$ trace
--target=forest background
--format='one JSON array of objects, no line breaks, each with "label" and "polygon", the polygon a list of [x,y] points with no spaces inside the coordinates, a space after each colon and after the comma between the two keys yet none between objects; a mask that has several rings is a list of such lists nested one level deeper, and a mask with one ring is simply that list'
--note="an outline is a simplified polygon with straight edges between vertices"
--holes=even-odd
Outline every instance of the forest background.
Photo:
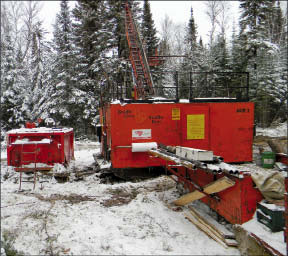
[{"label": "forest background", "polygon": [[[1,1],[1,131],[24,126],[26,121],[36,121],[38,117],[43,119],[46,125],[74,127],[76,135],[94,135],[99,121],[98,107],[104,101],[115,97],[110,89],[122,85],[133,87],[127,42],[125,32],[125,18],[123,1],[89,1],[79,0],[70,11],[68,1],[60,1],[61,7],[53,26],[53,36],[48,41],[45,36],[46,32],[40,15],[41,1]],[[255,103],[255,122],[260,127],[268,127],[274,122],[282,122],[287,120],[287,86],[288,82],[287,47],[287,7],[284,14],[280,0],[239,0],[240,17],[234,24],[231,19],[229,1],[205,1],[205,12],[210,24],[208,41],[204,43],[197,28],[192,7],[188,10],[190,17],[185,26],[173,23],[172,17],[166,16],[161,23],[161,30],[157,33],[151,11],[149,0],[131,2],[134,15],[147,55],[152,57],[156,52],[162,56],[174,55],[186,57],[167,58],[162,65],[151,68],[158,95],[164,97],[170,96],[165,87],[175,83],[173,74],[177,71],[185,74],[178,78],[181,98],[189,98],[189,93],[186,89],[192,81],[184,72],[235,72],[249,72],[249,99]],[[219,83],[225,84],[242,83],[243,78],[239,76],[229,81],[219,73],[211,76],[208,84],[198,74],[193,80],[195,97],[219,96],[215,86]],[[232,33],[228,33],[228,26],[232,26]]]}]

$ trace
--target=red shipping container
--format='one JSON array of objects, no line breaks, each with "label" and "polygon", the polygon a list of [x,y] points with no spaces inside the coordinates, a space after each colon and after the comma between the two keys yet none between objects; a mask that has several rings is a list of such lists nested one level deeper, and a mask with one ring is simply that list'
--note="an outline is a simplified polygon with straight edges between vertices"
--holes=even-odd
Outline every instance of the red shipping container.
[{"label": "red shipping container", "polygon": [[72,128],[48,128],[43,127],[39,128],[24,128],[12,130],[7,133],[7,165],[25,169],[34,168],[36,163],[38,168],[47,169],[51,169],[55,163],[58,163],[66,165],[74,158],[74,134]]},{"label": "red shipping container", "polygon": [[103,125],[103,133],[105,136],[102,142],[102,154],[105,154],[107,148],[110,153],[110,157],[113,168],[142,168],[156,166],[165,166],[165,161],[158,158],[151,158],[147,152],[132,152],[132,143],[143,143],[154,142],[165,145],[191,147],[206,150],[211,150],[216,155],[223,157],[225,162],[232,163],[252,161],[252,151],[254,120],[254,104],[250,102],[192,102],[190,103],[148,103],[108,104],[101,110],[101,121]]}]

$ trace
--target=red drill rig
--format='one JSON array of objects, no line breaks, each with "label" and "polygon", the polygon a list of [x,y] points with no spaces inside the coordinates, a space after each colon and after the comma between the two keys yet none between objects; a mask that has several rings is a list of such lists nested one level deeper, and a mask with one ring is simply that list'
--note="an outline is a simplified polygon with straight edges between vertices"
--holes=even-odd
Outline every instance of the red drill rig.
[{"label": "red drill rig", "polygon": [[[131,63],[134,83],[133,89],[134,93],[133,98],[125,97],[123,90],[124,86],[118,85],[109,93],[114,93],[112,100],[101,102],[100,110],[101,134],[101,153],[105,160],[110,161],[113,172],[122,177],[128,178],[133,176],[140,170],[148,171],[154,168],[165,168],[177,177],[176,180],[188,191],[192,192],[198,190],[205,195],[200,199],[225,218],[232,223],[242,223],[250,219],[254,214],[257,202],[262,199],[260,192],[255,189],[250,175],[232,171],[225,168],[210,168],[209,164],[189,159],[188,164],[183,162],[183,157],[167,151],[168,147],[185,148],[191,149],[213,152],[213,156],[221,156],[226,163],[252,162],[252,151],[254,120],[254,104],[243,98],[239,98],[235,88],[229,88],[228,92],[230,97],[199,98],[192,95],[195,91],[193,75],[199,76],[201,72],[194,72],[182,77],[190,78],[188,92],[189,99],[183,100],[179,99],[179,77],[182,72],[173,71],[175,98],[155,98],[155,88],[149,66],[149,62],[141,41],[129,2],[125,1],[125,18],[126,33],[130,54],[129,58]],[[212,182],[223,181],[224,176],[230,179],[232,186],[223,191],[218,191],[214,193],[206,193],[204,187]],[[245,75],[246,86],[240,85],[238,89],[243,89],[248,97],[248,73],[235,73],[231,75]],[[207,92],[211,89],[207,83],[201,90]],[[170,92],[172,87],[163,86],[163,90]],[[206,78],[212,73],[203,73]],[[218,77],[227,73],[217,73]],[[216,166],[215,157],[211,161]],[[238,77],[239,81],[244,79]],[[227,89],[230,84],[226,84]]]}]

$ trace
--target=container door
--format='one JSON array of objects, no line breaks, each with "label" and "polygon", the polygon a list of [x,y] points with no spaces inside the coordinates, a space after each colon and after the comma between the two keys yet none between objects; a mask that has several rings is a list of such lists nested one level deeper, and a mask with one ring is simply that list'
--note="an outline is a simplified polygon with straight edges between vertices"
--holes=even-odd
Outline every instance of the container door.
[{"label": "container door", "polygon": [[181,125],[182,133],[182,146],[196,148],[206,150],[210,150],[210,139],[209,110],[209,105],[200,105],[193,103],[189,104],[183,104],[182,107],[181,119],[182,121]]}]

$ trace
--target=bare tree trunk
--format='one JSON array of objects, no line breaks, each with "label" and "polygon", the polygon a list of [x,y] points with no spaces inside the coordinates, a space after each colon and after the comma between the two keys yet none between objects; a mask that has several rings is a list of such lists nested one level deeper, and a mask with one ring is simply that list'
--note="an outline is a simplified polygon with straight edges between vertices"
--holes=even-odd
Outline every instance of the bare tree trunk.
[{"label": "bare tree trunk", "polygon": [[206,13],[210,20],[211,26],[210,37],[209,35],[210,41],[210,46],[212,46],[215,37],[216,27],[218,21],[219,15],[221,12],[221,1],[205,1],[206,9]]}]

